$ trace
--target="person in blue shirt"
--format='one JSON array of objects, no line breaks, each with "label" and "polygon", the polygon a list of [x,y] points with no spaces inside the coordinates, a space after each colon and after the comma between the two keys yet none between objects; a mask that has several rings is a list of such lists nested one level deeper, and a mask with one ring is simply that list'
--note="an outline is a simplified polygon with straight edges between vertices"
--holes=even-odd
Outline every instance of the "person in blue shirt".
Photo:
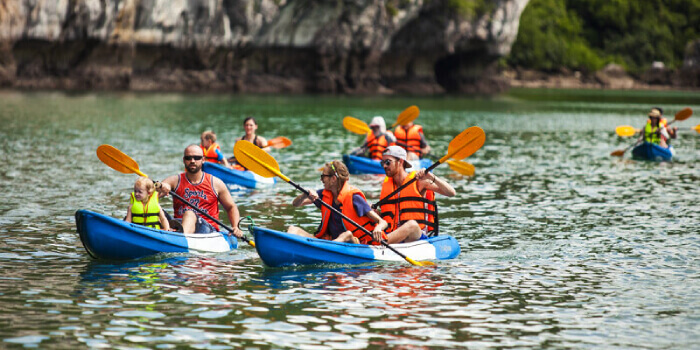
[{"label": "person in blue shirt", "polygon": [[388,225],[368,204],[364,195],[360,190],[349,184],[349,171],[343,162],[335,160],[323,166],[321,178],[324,188],[320,190],[307,190],[310,195],[302,194],[294,199],[292,204],[297,207],[314,203],[322,212],[322,221],[314,234],[309,233],[297,226],[290,226],[286,232],[306,237],[312,237],[336,241],[369,244],[380,244],[372,239],[372,235],[365,234],[365,232],[326,207],[319,202],[323,201],[332,206],[356,223],[377,236],[381,236]]}]

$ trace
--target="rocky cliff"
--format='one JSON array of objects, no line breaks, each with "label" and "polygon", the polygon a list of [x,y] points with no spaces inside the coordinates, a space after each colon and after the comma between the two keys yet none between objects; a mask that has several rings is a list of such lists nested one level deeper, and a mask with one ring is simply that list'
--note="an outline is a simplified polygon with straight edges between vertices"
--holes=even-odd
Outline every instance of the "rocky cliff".
[{"label": "rocky cliff", "polygon": [[424,93],[491,91],[501,89],[503,84],[493,72],[494,61],[508,53],[517,35],[520,15],[529,0],[0,0],[0,86],[21,88],[108,89],[190,91],[372,93]]}]

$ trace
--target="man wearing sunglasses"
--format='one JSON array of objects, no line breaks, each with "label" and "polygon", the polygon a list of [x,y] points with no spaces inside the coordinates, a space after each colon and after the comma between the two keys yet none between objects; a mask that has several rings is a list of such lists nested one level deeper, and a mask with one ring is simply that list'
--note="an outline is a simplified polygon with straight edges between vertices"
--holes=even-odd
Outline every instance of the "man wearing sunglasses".
[{"label": "man wearing sunglasses", "polygon": [[[424,169],[408,173],[405,169],[411,167],[407,160],[407,151],[399,146],[390,146],[384,151],[381,163],[384,169],[386,177],[383,182],[380,198],[383,203],[380,207],[380,216],[390,225],[386,230],[388,243],[412,242],[438,233],[437,207],[434,194],[438,193],[450,197],[454,196],[456,192],[452,186],[442,179]],[[418,179],[390,198],[384,199],[402,185],[412,180],[414,177]],[[380,239],[376,234],[374,239]]]},{"label": "man wearing sunglasses", "polygon": [[[191,204],[206,212],[219,221],[219,202],[223,206],[234,229],[233,234],[237,237],[242,237],[242,231],[236,226],[241,218],[237,207],[233,200],[229,191],[225,184],[219,179],[202,171],[202,165],[204,161],[204,155],[200,146],[194,144],[187,147],[184,152],[183,160],[185,167],[185,172],[171,176],[162,181],[159,191],[161,196],[166,196],[172,190]],[[219,226],[212,220],[195,212],[191,207],[183,203],[179,199],[173,198],[173,205],[175,220],[181,220],[183,233],[204,233],[215,232],[219,230]]]}]

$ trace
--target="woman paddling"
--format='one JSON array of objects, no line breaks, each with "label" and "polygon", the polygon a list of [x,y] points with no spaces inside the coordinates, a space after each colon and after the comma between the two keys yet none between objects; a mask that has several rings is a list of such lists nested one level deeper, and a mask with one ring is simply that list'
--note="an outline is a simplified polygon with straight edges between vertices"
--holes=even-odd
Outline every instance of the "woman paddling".
[{"label": "woman paddling", "polygon": [[248,117],[244,120],[243,124],[245,135],[235,140],[237,141],[242,140],[246,140],[267,151],[268,151],[268,147],[266,139],[260,136],[256,135],[256,131],[258,127],[257,122],[253,117]]},{"label": "woman paddling", "polygon": [[[256,131],[258,127],[256,120],[252,117],[245,118],[243,123],[245,134],[241,137],[236,139],[236,142],[241,140],[245,140],[250,142],[262,149],[266,151],[269,151],[268,143],[266,139],[260,136],[256,135]],[[230,164],[232,169],[244,171],[246,168],[234,161],[236,159],[232,157],[228,160]]]},{"label": "woman paddling", "polygon": [[344,215],[374,234],[386,237],[383,232],[388,226],[387,222],[382,219],[376,212],[372,211],[364,195],[360,190],[349,184],[349,171],[343,162],[337,160],[326,164],[322,170],[321,179],[324,189],[316,191],[308,190],[309,195],[301,194],[293,200],[293,206],[298,207],[314,203],[322,211],[322,220],[315,234],[311,234],[296,226],[290,226],[286,232],[307,237],[313,237],[343,242],[349,242],[367,244],[379,244],[360,229],[316,201],[321,200],[341,211]]}]

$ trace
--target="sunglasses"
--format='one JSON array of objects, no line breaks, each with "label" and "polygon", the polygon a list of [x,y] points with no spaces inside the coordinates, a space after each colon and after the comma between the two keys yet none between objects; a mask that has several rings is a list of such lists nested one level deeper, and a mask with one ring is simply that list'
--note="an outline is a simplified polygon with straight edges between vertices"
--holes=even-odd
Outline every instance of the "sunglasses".
[{"label": "sunglasses", "polygon": [[320,175],[321,179],[322,181],[324,177],[332,177],[333,175],[322,174]]},{"label": "sunglasses", "polygon": [[186,161],[188,161],[193,160],[198,161],[203,159],[203,156],[185,156],[182,158]]},{"label": "sunglasses", "polygon": [[392,162],[394,162],[393,160],[388,159],[380,161],[380,164],[385,167],[391,165]]}]

